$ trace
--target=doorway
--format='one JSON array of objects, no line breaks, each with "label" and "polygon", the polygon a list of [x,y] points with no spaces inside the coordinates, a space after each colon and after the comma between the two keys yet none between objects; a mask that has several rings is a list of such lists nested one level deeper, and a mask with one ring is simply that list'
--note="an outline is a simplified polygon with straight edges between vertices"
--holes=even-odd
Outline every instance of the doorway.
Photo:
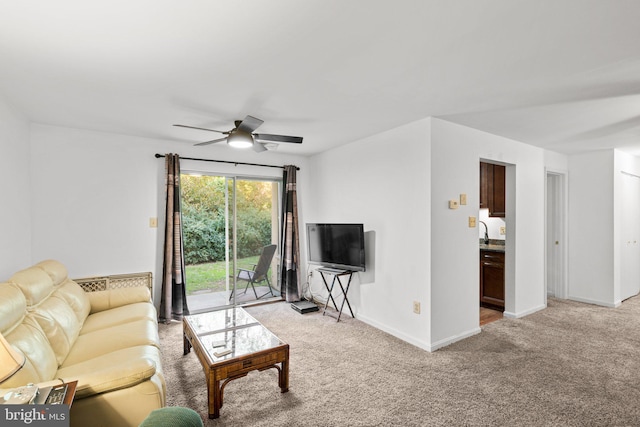
[{"label": "doorway", "polygon": [[[516,165],[487,158],[480,158],[479,166],[480,200],[479,224],[480,268],[480,323],[483,324],[503,317],[516,318],[516,294],[515,265],[516,257],[514,249],[516,245]],[[493,175],[490,171],[493,166]]]},{"label": "doorway", "polygon": [[546,176],[546,208],[545,265],[545,275],[546,285],[545,304],[547,297],[554,297],[563,299],[567,297],[566,259],[567,255],[566,216],[567,210],[566,173],[547,171]]},{"label": "doorway", "polygon": [[640,215],[640,176],[622,171],[620,178],[620,184],[621,204],[622,204],[619,230],[620,260],[620,300],[623,301],[640,293],[640,247],[639,243],[640,231],[640,222],[637,220]]},{"label": "doorway", "polygon": [[251,271],[257,264],[263,247],[278,243],[279,235],[280,179],[182,173],[181,179],[184,244],[187,302],[192,313],[214,310],[222,307],[248,304],[271,299],[281,299],[278,273],[279,253],[278,249],[271,261],[266,280],[247,288],[248,283],[238,278],[240,269]]},{"label": "doorway", "polygon": [[479,179],[480,184],[479,193],[479,229],[480,269],[479,282],[480,296],[479,300],[480,308],[480,326],[503,317],[503,313],[505,309],[505,252],[507,200],[506,193],[507,167],[503,164],[480,160]]}]

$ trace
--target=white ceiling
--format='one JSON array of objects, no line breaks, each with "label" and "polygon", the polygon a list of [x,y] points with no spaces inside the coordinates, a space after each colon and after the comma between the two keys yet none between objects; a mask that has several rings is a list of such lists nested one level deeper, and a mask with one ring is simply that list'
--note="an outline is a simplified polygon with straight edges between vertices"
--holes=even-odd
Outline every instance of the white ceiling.
[{"label": "white ceiling", "polygon": [[[229,130],[234,120],[250,114],[265,121],[259,132],[304,136],[303,145],[281,144],[279,152],[308,155],[429,116],[435,116],[509,138],[566,153],[616,147],[640,154],[640,0],[273,0],[0,0],[0,96],[34,122],[179,141],[187,145],[217,137],[214,133],[171,127],[175,123]],[[206,153],[228,148],[218,144],[201,148]]]}]

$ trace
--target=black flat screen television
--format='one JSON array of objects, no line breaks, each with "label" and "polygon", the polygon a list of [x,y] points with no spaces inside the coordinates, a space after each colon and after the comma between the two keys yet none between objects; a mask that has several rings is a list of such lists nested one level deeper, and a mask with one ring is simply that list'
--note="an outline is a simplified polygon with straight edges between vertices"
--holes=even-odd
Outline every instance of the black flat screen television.
[{"label": "black flat screen television", "polygon": [[307,226],[307,241],[309,262],[313,264],[318,264],[327,267],[355,271],[365,271],[365,249],[363,224],[347,224],[309,223]]}]

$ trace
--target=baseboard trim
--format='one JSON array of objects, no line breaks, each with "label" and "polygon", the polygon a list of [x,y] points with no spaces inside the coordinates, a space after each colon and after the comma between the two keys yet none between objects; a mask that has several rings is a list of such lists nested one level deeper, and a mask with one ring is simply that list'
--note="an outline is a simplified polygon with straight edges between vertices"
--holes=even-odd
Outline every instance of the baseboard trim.
[{"label": "baseboard trim", "polygon": [[542,305],[535,307],[525,311],[516,313],[506,311],[502,314],[506,318],[521,318],[539,311],[544,309],[547,308],[547,304],[542,304]]},{"label": "baseboard trim", "polygon": [[589,304],[602,306],[612,308],[616,308],[620,306],[621,305],[621,301],[609,302],[607,302],[585,298],[573,296],[568,296],[568,298],[567,299],[575,301]]},{"label": "baseboard trim", "polygon": [[411,336],[405,334],[393,328],[391,328],[386,325],[380,323],[362,314],[358,313],[357,319],[375,328],[387,333],[424,350],[431,351],[429,347],[428,343]]},{"label": "baseboard trim", "polygon": [[478,334],[481,332],[481,328],[478,327],[464,333],[452,336],[436,342],[429,346],[428,351],[432,352],[452,344],[456,342]]}]

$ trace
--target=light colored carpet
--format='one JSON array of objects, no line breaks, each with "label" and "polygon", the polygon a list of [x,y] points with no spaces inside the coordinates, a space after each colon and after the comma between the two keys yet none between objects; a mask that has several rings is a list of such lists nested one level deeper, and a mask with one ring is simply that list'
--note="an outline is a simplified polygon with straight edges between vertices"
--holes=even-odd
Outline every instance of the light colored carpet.
[{"label": "light colored carpet", "polygon": [[285,302],[255,307],[247,310],[290,346],[290,392],[282,394],[277,385],[277,373],[274,369],[250,374],[227,385],[220,419],[208,420],[205,377],[195,354],[182,355],[182,327],[180,323],[160,326],[164,371],[167,381],[168,405],[184,405],[199,411],[206,425],[215,426],[585,426],[640,426],[640,298],[631,298],[616,310],[552,298],[547,309],[521,319],[503,319],[484,326],[482,333],[432,353],[426,352],[348,316],[340,323],[319,313],[300,315]]}]

